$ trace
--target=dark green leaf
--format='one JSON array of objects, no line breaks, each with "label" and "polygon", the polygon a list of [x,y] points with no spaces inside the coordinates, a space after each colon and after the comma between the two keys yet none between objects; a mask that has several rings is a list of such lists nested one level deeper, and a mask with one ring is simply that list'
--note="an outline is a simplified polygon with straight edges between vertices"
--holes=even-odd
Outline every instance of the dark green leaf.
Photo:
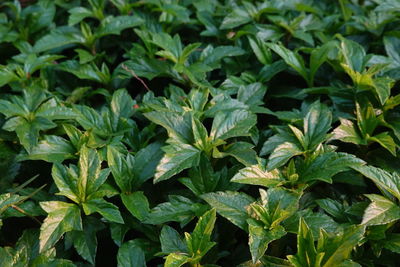
[{"label": "dark green leaf", "polygon": [[246,221],[249,217],[246,210],[247,205],[248,206],[255,201],[253,198],[243,193],[234,192],[226,191],[227,192],[208,193],[201,196],[208,204],[215,208],[218,213],[219,214],[227,219],[237,226],[246,231],[247,231],[247,223]]},{"label": "dark green leaf", "polygon": [[117,256],[118,263],[118,267],[130,267],[134,266],[141,267],[146,267],[147,265],[146,264],[145,255],[142,249],[138,245],[137,247],[136,243],[132,240],[125,243],[119,248]]}]

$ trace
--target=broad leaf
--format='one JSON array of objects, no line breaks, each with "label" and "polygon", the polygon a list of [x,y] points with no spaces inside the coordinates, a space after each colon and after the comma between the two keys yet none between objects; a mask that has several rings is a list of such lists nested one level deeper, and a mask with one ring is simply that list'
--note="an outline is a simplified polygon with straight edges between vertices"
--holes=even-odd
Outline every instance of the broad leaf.
[{"label": "broad leaf", "polygon": [[210,134],[210,138],[214,140],[220,139],[223,140],[233,137],[244,136],[249,136],[249,131],[256,123],[256,116],[248,111],[242,110],[235,110],[229,113],[225,112],[219,112],[214,119],[212,127]]},{"label": "broad leaf", "polygon": [[177,174],[185,169],[195,166],[199,165],[200,155],[201,152],[197,149],[190,145],[182,145],[179,149],[171,152],[167,151],[164,155],[157,167],[156,172],[154,178],[154,183],[160,182],[160,181],[168,179]]},{"label": "broad leaf", "polygon": [[57,241],[61,238],[64,233],[74,230],[82,231],[82,225],[79,207],[74,204],[67,203],[58,201],[50,201],[46,202],[41,202],[40,205],[48,214],[41,227],[40,232],[40,252],[45,251],[49,249],[55,245]]},{"label": "broad leaf", "polygon": [[363,175],[370,179],[380,187],[389,192],[398,199],[400,200],[400,178],[398,174],[396,172],[392,173],[392,174],[382,169],[371,166],[367,166],[366,165],[362,166],[353,166],[352,168],[359,172]]},{"label": "broad leaf", "polygon": [[122,193],[121,196],[122,202],[132,215],[141,221],[143,221],[147,216],[150,211],[149,204],[147,198],[144,194],[143,192],[139,191],[140,192],[129,193],[131,194],[126,194]]},{"label": "broad leaf", "polygon": [[97,212],[103,216],[106,219],[112,222],[120,223],[124,223],[124,221],[119,211],[118,207],[113,204],[108,202],[103,199],[93,199],[85,202],[84,202],[82,206],[84,211],[86,215],[89,215],[95,212]]},{"label": "broad leaf", "polygon": [[258,165],[254,165],[241,169],[231,180],[231,182],[234,182],[246,184],[257,185],[267,187],[272,187],[277,186],[284,182],[283,176],[276,168],[271,171],[266,171],[262,166]]},{"label": "broad leaf", "polygon": [[247,231],[247,223],[246,221],[249,217],[246,210],[247,205],[248,206],[255,201],[253,198],[243,193],[227,191],[226,192],[208,193],[201,196],[208,204],[215,208],[218,213],[219,214],[227,219],[237,226],[246,231]]},{"label": "broad leaf", "polygon": [[184,252],[188,253],[187,252],[187,245],[183,241],[177,231],[171,227],[167,226],[169,225],[164,225],[161,231],[160,238],[161,248],[163,253],[168,253],[166,254]]},{"label": "broad leaf", "polygon": [[380,225],[390,223],[396,221],[400,219],[400,208],[397,204],[386,198],[382,196],[373,194],[368,194],[367,197],[372,201],[364,212],[363,221],[362,219],[362,224],[369,225]]},{"label": "broad leaf", "polygon": [[126,242],[119,248],[117,256],[118,263],[117,267],[129,267],[133,266],[142,267],[147,267],[146,262],[145,255],[141,247],[137,246],[133,239],[130,241]]}]

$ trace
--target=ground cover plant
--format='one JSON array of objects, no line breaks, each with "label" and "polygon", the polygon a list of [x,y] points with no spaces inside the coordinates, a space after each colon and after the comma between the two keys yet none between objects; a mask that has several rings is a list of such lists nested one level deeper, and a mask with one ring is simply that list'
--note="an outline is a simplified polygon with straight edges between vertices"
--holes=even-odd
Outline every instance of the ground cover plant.
[{"label": "ground cover plant", "polygon": [[319,267],[398,266],[400,247],[400,161],[398,155],[400,138],[400,0],[276,0],[260,1],[220,0],[40,0],[20,1],[2,0],[0,7],[0,266],[117,266],[121,267],[162,266],[232,266],[253,267],[270,266]]}]

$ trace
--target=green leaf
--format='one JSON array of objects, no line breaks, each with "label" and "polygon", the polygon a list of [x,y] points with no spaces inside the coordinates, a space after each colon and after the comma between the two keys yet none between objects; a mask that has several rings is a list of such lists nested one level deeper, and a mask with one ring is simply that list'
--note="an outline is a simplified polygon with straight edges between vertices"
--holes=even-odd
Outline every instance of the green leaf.
[{"label": "green leaf", "polygon": [[249,136],[249,131],[256,123],[257,119],[255,115],[248,111],[244,110],[235,110],[229,113],[223,112],[218,112],[213,122],[212,127],[210,134],[210,138],[214,140],[220,139],[223,140],[233,137],[244,136]]},{"label": "green leaf", "polygon": [[189,262],[190,258],[183,254],[173,253],[168,255],[164,264],[164,267],[178,267],[183,266],[185,263]]},{"label": "green leaf", "polygon": [[252,84],[240,86],[237,95],[237,99],[243,103],[244,103],[250,107],[250,108],[257,105],[261,105],[264,104],[263,99],[265,94],[267,90],[267,87],[261,83],[252,83]]},{"label": "green leaf", "polygon": [[[265,256],[260,259],[260,260],[265,267],[285,267],[292,266],[289,261],[280,258],[269,256]],[[244,267],[248,266],[246,265],[247,266],[242,266]],[[240,267],[242,267],[241,265]]]},{"label": "green leaf", "polygon": [[48,201],[46,202],[40,202],[41,208],[46,211],[48,215],[44,221],[40,229],[40,251],[42,252],[47,250],[54,246],[64,233],[74,230],[82,231],[82,225],[79,207],[74,204],[67,203],[58,201]]},{"label": "green leaf", "polygon": [[138,180],[136,175],[134,166],[135,158],[131,154],[127,154],[126,157],[121,152],[120,153],[116,147],[110,146],[107,150],[107,157],[108,165],[111,171],[115,181],[118,186],[123,193],[129,193],[136,189],[136,187],[140,185],[137,180]]},{"label": "green leaf", "polygon": [[134,241],[136,240],[132,240],[127,242],[126,242],[119,248],[117,256],[118,263],[117,267],[130,267],[134,266],[141,267],[146,267],[146,262],[145,255],[141,247],[137,246],[137,245]]},{"label": "green leaf", "polygon": [[219,214],[227,219],[237,226],[246,231],[247,231],[247,223],[246,221],[249,217],[246,210],[247,205],[248,206],[255,201],[253,198],[243,193],[227,191],[223,192],[220,192],[203,194],[201,197],[203,199],[211,206],[216,209]]},{"label": "green leaf", "polygon": [[269,243],[275,240],[279,239],[287,233],[282,226],[279,226],[270,230],[265,230],[264,227],[258,225],[249,221],[249,245],[253,263],[256,263],[265,253],[268,247]]},{"label": "green leaf", "polygon": [[69,232],[75,248],[77,250],[78,254],[82,256],[86,260],[90,262],[90,263],[94,265],[96,256],[97,248],[97,241],[96,232],[103,228],[101,224],[99,225],[97,220],[89,217],[83,221],[83,227],[84,231],[73,231]]},{"label": "green leaf", "polygon": [[182,145],[177,150],[169,152],[168,150],[161,160],[157,167],[156,172],[154,178],[154,183],[156,183],[168,179],[186,169],[195,166],[199,165],[200,155],[200,151],[192,146],[188,145]]},{"label": "green leaf", "polygon": [[365,165],[363,166],[353,166],[352,168],[359,172],[366,177],[370,179],[376,184],[383,189],[388,191],[389,192],[398,199],[400,200],[400,177],[396,172],[392,173],[392,174],[382,169],[371,166],[367,166]]},{"label": "green leaf", "polygon": [[393,156],[396,156],[396,150],[397,146],[391,135],[389,135],[389,132],[383,132],[369,138],[368,139],[368,140],[377,142],[378,143],[384,148],[390,152]]},{"label": "green leaf", "polygon": [[310,209],[305,209],[297,212],[292,216],[285,220],[283,223],[286,231],[297,234],[298,233],[300,217],[306,222],[313,234],[314,238],[317,238],[321,229],[327,232],[340,232],[342,229],[341,225],[332,219],[332,217],[320,212],[314,212]]},{"label": "green leaf", "polygon": [[282,166],[283,165],[291,158],[297,155],[299,155],[303,153],[303,152],[296,144],[289,142],[284,142],[276,147],[269,157],[267,167],[268,170],[272,170]]},{"label": "green leaf", "polygon": [[192,144],[193,140],[192,126],[191,121],[190,115],[186,113],[183,115],[178,113],[172,112],[159,112],[155,111],[153,112],[145,113],[144,116],[152,122],[162,126],[168,131],[169,137],[180,141],[185,144]]},{"label": "green leaf", "polygon": [[271,49],[281,57],[286,63],[288,65],[298,72],[309,84],[309,71],[306,67],[303,58],[297,53],[290,50],[286,48],[282,45],[281,44],[267,43],[268,47]]},{"label": "green leaf", "polygon": [[185,238],[189,253],[195,257],[203,257],[216,243],[210,241],[212,232],[215,224],[216,218],[216,209],[211,209],[213,210],[208,211],[201,216],[198,221],[192,234],[185,234]]},{"label": "green leaf", "polygon": [[389,250],[396,253],[400,253],[400,234],[392,233],[388,235],[386,240],[385,241],[384,247]]},{"label": "green leaf", "polygon": [[[116,118],[129,118],[133,115],[134,111],[134,107],[133,107],[136,102],[135,102],[125,89],[119,89],[113,93],[112,99],[110,104],[110,108],[113,114]],[[117,125],[113,125],[113,128],[117,129]],[[118,123],[118,119],[117,121],[116,119],[114,123]]]},{"label": "green leaf", "polygon": [[396,221],[400,219],[400,208],[397,204],[386,198],[382,196],[374,194],[368,194],[367,197],[372,201],[364,212],[363,221],[362,219],[362,224],[368,225],[380,225],[390,223]]},{"label": "green leaf", "polygon": [[376,119],[375,111],[372,105],[368,100],[364,99],[359,99],[356,103],[357,124],[361,132],[362,136],[372,135],[379,122],[377,118]]},{"label": "green leaf", "polygon": [[366,145],[367,144],[365,140],[360,134],[355,124],[351,121],[346,119],[340,118],[340,126],[334,129],[333,134],[333,136],[329,139],[335,140],[339,140],[343,142],[349,142],[349,143]]},{"label": "green leaf", "polygon": [[[305,182],[309,182],[315,180],[319,180],[327,182],[332,184],[332,177],[337,174],[341,172],[346,171],[353,167],[361,166],[365,164],[365,162],[351,154],[344,153],[340,152],[327,152],[317,156],[317,157],[312,161],[299,166],[297,170],[299,174],[299,180]],[[325,168],[321,168],[322,165]]]},{"label": "green leaf", "polygon": [[34,52],[38,53],[46,51],[68,45],[84,43],[85,39],[78,30],[71,27],[62,27],[56,29],[50,33],[44,36],[35,43],[34,48]]},{"label": "green leaf", "polygon": [[261,201],[262,205],[256,204],[251,205],[252,210],[257,213],[261,221],[267,226],[271,229],[276,227],[283,221],[292,215],[297,211],[298,207],[299,195],[288,190],[278,187],[270,188],[266,191],[262,189],[259,189],[261,197]]},{"label": "green leaf", "polygon": [[52,169],[52,176],[55,183],[60,192],[58,193],[70,199],[76,203],[80,202],[79,192],[77,187],[78,179],[77,175],[73,171],[68,169],[63,165],[59,163],[54,163]]},{"label": "green leaf", "polygon": [[332,118],[332,114],[327,106],[317,101],[310,106],[308,111],[304,119],[304,133],[306,140],[309,149],[313,149],[322,142],[326,139],[328,130],[331,128]]},{"label": "green leaf", "polygon": [[317,71],[322,64],[328,59],[328,55],[331,50],[334,49],[335,42],[331,41],[326,43],[319,47],[312,50],[310,58],[310,84],[313,85],[314,83],[314,78]]},{"label": "green leaf", "polygon": [[161,143],[157,142],[158,143],[153,143],[148,145],[137,152],[135,156],[135,160],[133,166],[133,170],[136,174],[140,183],[143,183],[154,176],[156,168],[160,161],[164,153],[161,149]]},{"label": "green leaf", "polygon": [[344,58],[344,62],[353,70],[357,72],[362,72],[364,68],[364,59],[366,55],[364,48],[359,44],[356,42],[342,37],[341,40],[340,47],[342,54]]},{"label": "green leaf", "polygon": [[92,199],[87,201],[82,204],[83,209],[86,215],[89,215],[95,212],[97,212],[103,216],[106,219],[112,222],[120,223],[124,223],[124,221],[121,215],[117,206],[104,200],[105,199]]},{"label": "green leaf", "polygon": [[324,254],[320,252],[315,248],[313,235],[305,221],[301,218],[300,221],[299,228],[297,238],[297,254],[293,256],[287,256],[288,260],[296,267],[317,266],[323,266],[321,264]]},{"label": "green leaf", "polygon": [[126,225],[121,224],[117,223],[111,223],[109,224],[111,235],[111,236],[115,244],[120,247],[122,244],[124,240],[125,236],[129,229],[130,228]]},{"label": "green leaf", "polygon": [[266,65],[268,65],[272,63],[272,56],[268,46],[267,46],[265,42],[256,37],[249,37],[248,39],[251,47],[258,60],[263,64]]},{"label": "green leaf", "polygon": [[80,199],[84,201],[85,200],[91,196],[89,195],[96,193],[100,187],[106,180],[109,174],[109,169],[101,169],[101,162],[98,153],[95,149],[88,148],[85,146],[83,146],[80,152],[79,165],[79,171],[78,190],[80,194]]},{"label": "green leaf", "polygon": [[61,137],[53,135],[45,136],[44,140],[40,141],[37,146],[35,146],[27,156],[23,157],[32,160],[42,160],[53,163],[57,162],[61,162],[67,159],[75,158],[76,149],[72,144],[65,139]]},{"label": "green leaf", "polygon": [[345,261],[345,260],[350,259],[350,254],[353,249],[362,239],[365,232],[365,226],[359,225],[355,225],[346,228],[342,234],[330,235],[323,231],[321,231],[320,237],[318,241],[318,246],[317,248],[320,253],[324,252],[324,256],[322,261],[321,266],[326,267],[332,267],[337,266]]},{"label": "green leaf", "polygon": [[378,77],[373,79],[373,87],[378,98],[381,104],[384,105],[389,98],[391,93],[391,88],[394,86],[395,82],[396,81],[389,77]]},{"label": "green leaf", "polygon": [[58,66],[59,69],[72,74],[81,79],[89,80],[94,81],[98,83],[105,84],[109,83],[111,78],[107,67],[104,62],[101,69],[96,65],[94,63],[90,63],[82,65],[76,60],[69,60],[64,62]]},{"label": "green leaf", "polygon": [[1,66],[0,64],[0,87],[2,87],[11,82],[15,80],[18,80],[18,76],[14,73],[15,72],[6,66]]},{"label": "green leaf", "polygon": [[345,208],[343,204],[336,200],[335,200],[327,198],[325,199],[321,199],[315,200],[319,207],[321,208],[327,213],[337,220],[341,220],[346,221],[346,219]]},{"label": "green leaf", "polygon": [[236,8],[224,18],[220,27],[221,30],[230,29],[234,28],[247,23],[251,21],[252,19],[248,12],[241,8]]},{"label": "green leaf", "polygon": [[70,13],[70,15],[68,19],[68,25],[71,26],[72,26],[80,22],[84,19],[88,17],[94,17],[94,15],[91,11],[86,8],[82,7],[76,7],[69,10],[68,9],[68,13]]},{"label": "green leaf", "polygon": [[183,252],[187,253],[187,245],[183,241],[177,231],[171,227],[167,225],[164,225],[161,231],[160,236],[161,249],[163,253],[176,253]]},{"label": "green leaf", "polygon": [[224,147],[224,151],[219,151],[215,148],[214,147],[213,153],[213,157],[217,158],[221,158],[227,156],[231,156],[237,159],[238,161],[246,166],[249,166],[257,163],[257,155],[255,151],[253,149],[254,145],[251,144],[246,142],[238,142],[234,143]]},{"label": "green leaf", "polygon": [[101,24],[98,31],[96,32],[96,36],[100,37],[112,34],[117,35],[118,35],[125,29],[132,28],[139,25],[143,23],[143,20],[139,17],[135,15],[130,15],[132,16],[115,16],[117,17],[109,16],[100,22],[102,23]]},{"label": "green leaf", "polygon": [[165,202],[160,204],[153,208],[144,222],[152,224],[161,224],[172,221],[179,222],[184,224],[190,221],[194,218],[196,214],[204,208],[204,204],[198,204],[187,198],[182,196],[170,195],[169,198],[169,202]]},{"label": "green leaf", "polygon": [[205,151],[209,150],[210,145],[208,139],[208,134],[207,130],[204,126],[197,118],[193,117],[192,118],[192,123],[194,140],[196,140],[194,144],[195,146],[196,147],[203,151]]},{"label": "green leaf", "polygon": [[143,221],[147,216],[150,211],[149,204],[149,203],[146,196],[145,196],[143,192],[139,191],[140,192],[136,192],[129,194],[124,194],[124,193],[120,195],[123,203],[132,215],[141,221]]},{"label": "green leaf", "polygon": [[391,57],[397,64],[400,64],[400,38],[396,36],[386,36],[383,38],[383,42],[385,47],[386,52],[390,58]]},{"label": "green leaf", "polygon": [[[36,145],[37,147],[38,141],[40,128],[39,130],[37,122],[31,123],[25,122],[17,127],[16,127],[15,131],[17,135],[22,146],[26,149],[29,154]],[[10,122],[11,120],[7,121]],[[54,126],[56,126],[55,123]]]},{"label": "green leaf", "polygon": [[241,169],[231,180],[231,182],[246,184],[257,185],[267,187],[273,187],[278,186],[284,182],[283,176],[278,169],[274,169],[271,171],[266,171],[262,166],[258,165],[254,165]]}]

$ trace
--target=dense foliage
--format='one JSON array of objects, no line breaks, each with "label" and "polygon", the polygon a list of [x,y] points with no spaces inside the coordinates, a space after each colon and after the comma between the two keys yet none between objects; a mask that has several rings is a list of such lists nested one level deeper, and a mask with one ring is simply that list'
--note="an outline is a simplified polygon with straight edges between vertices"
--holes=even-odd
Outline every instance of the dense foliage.
[{"label": "dense foliage", "polygon": [[3,0],[0,4],[0,261],[1,267],[16,266],[177,266],[274,266],[319,267],[397,266],[400,252],[400,161],[398,154],[400,139],[400,0],[279,0],[257,1],[225,0],[53,0],[19,1]]}]

